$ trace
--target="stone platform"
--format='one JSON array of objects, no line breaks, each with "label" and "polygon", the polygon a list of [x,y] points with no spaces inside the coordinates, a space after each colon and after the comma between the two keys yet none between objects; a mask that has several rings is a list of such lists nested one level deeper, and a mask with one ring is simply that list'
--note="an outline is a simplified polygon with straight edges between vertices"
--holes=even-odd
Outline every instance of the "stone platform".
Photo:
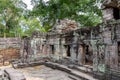
[{"label": "stone platform", "polygon": [[36,62],[34,63],[30,63],[26,65],[25,63],[25,65],[23,64],[20,65],[18,64],[17,68],[21,68],[19,67],[24,68],[31,67],[31,65],[34,66],[40,65],[44,65],[53,69],[53,72],[55,70],[59,70],[64,72],[68,74],[76,77],[80,79],[77,80],[81,79],[84,80],[98,80],[94,78],[93,77],[92,72],[92,68],[88,68],[83,66],[84,67],[80,66],[74,66],[74,68],[70,68],[68,64],[67,66],[52,62]]},{"label": "stone platform", "polygon": [[39,66],[30,67],[22,68],[16,69],[21,72],[25,75],[25,76],[27,80],[83,80],[81,79],[76,77],[65,72],[55,69],[50,68],[43,65],[41,65]]}]

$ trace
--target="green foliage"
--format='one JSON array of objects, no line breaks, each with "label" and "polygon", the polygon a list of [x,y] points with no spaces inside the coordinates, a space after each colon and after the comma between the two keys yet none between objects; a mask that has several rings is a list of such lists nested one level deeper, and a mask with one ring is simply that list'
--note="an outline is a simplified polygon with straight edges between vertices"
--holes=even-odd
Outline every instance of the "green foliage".
[{"label": "green foliage", "polygon": [[21,17],[21,12],[22,14],[24,9],[18,6],[19,3],[23,1],[21,0],[0,0],[0,22],[1,26],[0,24],[1,30],[0,31],[2,36],[6,37],[10,36],[8,37],[16,36],[16,33],[14,33],[18,31],[16,31],[17,27],[21,26],[19,24],[19,17]]},{"label": "green foliage", "polygon": [[32,32],[37,31],[35,30],[40,31],[45,31],[43,32],[47,31],[42,27],[41,26],[40,22],[36,17],[32,18],[29,16],[29,12],[31,11],[27,10],[27,5],[21,0],[0,0],[0,34],[1,32],[0,37],[18,37],[27,36],[31,36]]},{"label": "green foliage", "polygon": [[102,14],[101,11],[96,5],[98,3],[97,0],[50,0],[47,2],[46,2],[43,0],[31,0],[34,6],[34,8],[31,14],[34,16],[36,16],[40,18],[42,20],[44,28],[47,24],[48,25],[52,27],[56,22],[57,21],[61,20],[62,19],[66,18],[70,19],[75,20],[81,24],[83,26],[94,26],[101,22],[101,18]]},{"label": "green foliage", "polygon": [[32,11],[27,10],[27,5],[21,0],[0,0],[0,37],[12,37],[31,36],[31,34],[35,31],[39,31],[46,32],[55,25],[55,23],[62,19],[66,18],[77,21],[78,22],[83,26],[95,26],[99,23],[101,22],[101,18],[102,14],[100,9],[96,6],[96,3],[103,0],[50,0],[47,2],[44,1],[46,0],[31,0],[32,4],[34,7]]},{"label": "green foliage", "polygon": [[34,31],[38,31],[45,32],[47,31],[42,27],[40,22],[39,19],[35,18],[32,18],[30,17],[26,19],[25,17],[21,17],[21,21],[20,24],[21,22],[21,27],[19,27],[18,31],[20,34],[20,36],[31,36]]},{"label": "green foliage", "polygon": [[18,37],[19,35],[19,33],[17,32],[21,26],[19,23],[20,21],[20,17],[25,15],[22,14],[24,13],[26,8],[26,4],[21,1],[23,0],[0,0],[0,31],[1,35],[0,36],[3,37],[3,36],[6,37]]}]

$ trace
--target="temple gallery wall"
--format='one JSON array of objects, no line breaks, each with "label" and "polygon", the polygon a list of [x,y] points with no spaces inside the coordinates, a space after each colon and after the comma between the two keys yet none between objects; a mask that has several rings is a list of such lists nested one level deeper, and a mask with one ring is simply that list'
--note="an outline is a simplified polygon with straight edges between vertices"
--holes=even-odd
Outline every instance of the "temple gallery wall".
[{"label": "temple gallery wall", "polygon": [[[44,33],[38,32],[34,32],[32,37],[25,37],[23,40],[24,45],[23,49],[23,53],[24,61],[31,61],[38,60],[41,58],[50,58],[54,60],[54,61],[58,61],[66,59],[72,63],[80,65],[88,65],[93,66],[93,70],[102,71],[104,72],[105,66],[114,67],[119,67],[119,57],[120,37],[120,32],[119,21],[104,23],[96,27],[84,28],[69,31],[65,31],[60,33],[52,32]],[[63,62],[64,64],[64,61]]]}]

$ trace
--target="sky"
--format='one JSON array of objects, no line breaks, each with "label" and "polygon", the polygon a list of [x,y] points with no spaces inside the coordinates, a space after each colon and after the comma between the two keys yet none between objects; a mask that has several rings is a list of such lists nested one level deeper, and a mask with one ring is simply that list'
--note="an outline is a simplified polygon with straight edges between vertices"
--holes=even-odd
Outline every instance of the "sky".
[{"label": "sky", "polygon": [[[32,0],[21,0],[27,4],[27,9],[32,10],[33,6],[32,6],[30,1]],[[44,0],[46,2],[50,0]]]},{"label": "sky", "polygon": [[30,1],[32,0],[23,0],[23,3],[24,1],[27,5],[27,9],[32,10],[33,6],[32,6]]}]

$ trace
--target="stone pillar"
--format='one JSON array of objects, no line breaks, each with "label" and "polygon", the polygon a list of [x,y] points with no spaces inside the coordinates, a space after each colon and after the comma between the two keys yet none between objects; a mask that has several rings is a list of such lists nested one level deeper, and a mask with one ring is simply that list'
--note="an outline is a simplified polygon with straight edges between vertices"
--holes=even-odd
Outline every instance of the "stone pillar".
[{"label": "stone pillar", "polygon": [[83,46],[81,45],[79,45],[78,52],[78,64],[85,64],[85,51]]},{"label": "stone pillar", "polygon": [[65,46],[63,45],[61,45],[61,49],[62,47],[61,52],[63,57],[67,57],[67,51]]},{"label": "stone pillar", "polygon": [[65,38],[61,38],[61,42],[59,43],[61,43],[60,47],[61,45],[60,49],[61,47],[60,52],[63,58],[66,57],[67,57],[67,51],[65,45]]},{"label": "stone pillar", "polygon": [[51,52],[50,48],[50,45],[47,44],[47,56],[50,56],[50,50]]},{"label": "stone pillar", "polygon": [[97,45],[96,44],[97,40],[92,40],[91,43],[93,50],[93,71],[98,71],[98,58]]},{"label": "stone pillar", "polygon": [[59,55],[59,45],[57,44],[54,45],[55,51],[55,55]]},{"label": "stone pillar", "polygon": [[79,34],[75,32],[73,34],[74,36],[72,40],[73,41],[71,47],[71,51],[70,49],[72,61],[76,61],[77,60],[77,56],[78,44],[78,40]]},{"label": "stone pillar", "polygon": [[114,68],[118,67],[118,56],[117,43],[112,44],[114,45],[110,45],[106,47],[105,58],[105,64],[112,68],[113,67]]},{"label": "stone pillar", "polygon": [[21,40],[21,44],[20,51],[21,61],[24,62],[24,40]]},{"label": "stone pillar", "polygon": [[54,59],[55,57],[58,61],[61,55],[62,57],[62,54],[60,54],[60,49],[59,38],[58,38],[54,40],[54,54],[55,52],[54,57]]},{"label": "stone pillar", "polygon": [[71,53],[71,59],[74,63],[75,60],[77,60],[76,53],[76,47],[78,47],[74,44],[72,44],[71,47],[70,51]]}]

